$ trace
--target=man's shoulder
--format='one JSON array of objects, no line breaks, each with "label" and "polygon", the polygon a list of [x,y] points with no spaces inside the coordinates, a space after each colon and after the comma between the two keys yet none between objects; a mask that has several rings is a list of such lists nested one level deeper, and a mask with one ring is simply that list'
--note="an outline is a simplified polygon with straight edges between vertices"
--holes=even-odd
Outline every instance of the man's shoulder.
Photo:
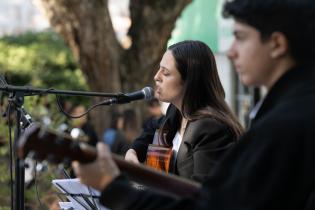
[{"label": "man's shoulder", "polygon": [[284,100],[278,104],[273,111],[274,115],[278,117],[284,116],[282,117],[298,118],[303,117],[301,118],[315,117],[315,86],[311,86],[306,88],[302,91],[296,93],[296,94],[292,95]]},{"label": "man's shoulder", "polygon": [[265,136],[269,133],[273,136],[283,133],[292,134],[301,134],[310,128],[314,128],[314,136],[315,134],[315,91],[311,91],[299,95],[295,95],[279,103],[263,116],[252,125],[252,129],[256,134]]}]

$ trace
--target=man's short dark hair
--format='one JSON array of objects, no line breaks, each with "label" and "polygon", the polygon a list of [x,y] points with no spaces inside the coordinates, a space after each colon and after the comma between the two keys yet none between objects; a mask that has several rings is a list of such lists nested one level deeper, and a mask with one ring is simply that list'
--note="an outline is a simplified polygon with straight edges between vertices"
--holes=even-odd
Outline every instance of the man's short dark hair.
[{"label": "man's short dark hair", "polygon": [[288,40],[291,54],[297,62],[311,62],[313,65],[315,58],[315,0],[226,0],[223,10],[223,16],[226,17],[232,16],[238,21],[249,25],[257,29],[260,33],[263,41],[264,40],[268,39],[273,32],[277,31],[283,33]]}]

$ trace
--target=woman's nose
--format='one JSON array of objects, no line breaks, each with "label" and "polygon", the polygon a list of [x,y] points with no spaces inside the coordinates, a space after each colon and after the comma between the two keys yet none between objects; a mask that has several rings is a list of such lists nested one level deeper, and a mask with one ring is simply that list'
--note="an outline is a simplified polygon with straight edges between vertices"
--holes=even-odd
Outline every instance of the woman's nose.
[{"label": "woman's nose", "polygon": [[161,71],[157,71],[157,72],[154,77],[154,81],[160,81],[160,76],[159,72]]}]

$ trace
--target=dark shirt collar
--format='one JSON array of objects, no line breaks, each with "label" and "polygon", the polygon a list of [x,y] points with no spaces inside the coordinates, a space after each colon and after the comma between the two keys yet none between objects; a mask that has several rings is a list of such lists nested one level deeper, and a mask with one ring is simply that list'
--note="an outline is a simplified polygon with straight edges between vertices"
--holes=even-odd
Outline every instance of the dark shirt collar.
[{"label": "dark shirt collar", "polygon": [[277,104],[284,100],[284,99],[289,97],[305,85],[310,82],[315,82],[314,77],[315,73],[314,72],[314,67],[307,65],[300,65],[292,68],[285,73],[271,88],[262,102],[252,122],[253,123],[258,120],[265,114],[269,111]]}]

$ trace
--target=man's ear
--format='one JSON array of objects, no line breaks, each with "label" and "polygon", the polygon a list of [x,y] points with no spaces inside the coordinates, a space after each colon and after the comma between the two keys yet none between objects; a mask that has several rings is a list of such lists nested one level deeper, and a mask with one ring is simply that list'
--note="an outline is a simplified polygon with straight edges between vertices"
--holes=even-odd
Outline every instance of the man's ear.
[{"label": "man's ear", "polygon": [[288,54],[289,50],[289,45],[288,41],[286,37],[283,33],[279,32],[273,32],[270,37],[271,47],[272,47],[271,52],[271,54],[270,54],[272,58],[278,58],[283,56],[287,54]]}]

